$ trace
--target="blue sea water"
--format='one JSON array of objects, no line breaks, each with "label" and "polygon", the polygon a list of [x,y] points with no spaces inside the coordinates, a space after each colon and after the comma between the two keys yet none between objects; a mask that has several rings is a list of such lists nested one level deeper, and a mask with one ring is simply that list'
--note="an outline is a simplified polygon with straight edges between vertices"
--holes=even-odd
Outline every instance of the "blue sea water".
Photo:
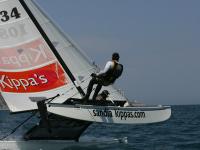
[{"label": "blue sea water", "polygon": [[[172,106],[172,116],[168,121],[160,123],[155,124],[139,125],[121,125],[101,124],[95,123],[88,128],[81,137],[80,143],[76,143],[68,145],[64,150],[79,150],[83,149],[90,150],[98,150],[102,149],[115,150],[200,150],[200,105],[190,105],[186,106]],[[11,131],[15,127],[31,114],[25,114],[11,115],[6,111],[0,111],[0,136],[2,137]],[[31,126],[33,122],[29,121],[15,133],[8,137],[9,140],[15,139],[20,137],[24,131],[26,129]],[[128,140],[127,142],[119,139],[123,138]]]}]

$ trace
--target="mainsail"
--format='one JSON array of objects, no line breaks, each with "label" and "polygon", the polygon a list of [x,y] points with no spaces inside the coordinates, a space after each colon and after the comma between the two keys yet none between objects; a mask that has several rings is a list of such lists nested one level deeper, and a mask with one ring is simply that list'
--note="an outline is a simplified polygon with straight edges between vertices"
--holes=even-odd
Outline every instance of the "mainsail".
[{"label": "mainsail", "polygon": [[[71,97],[80,98],[87,86],[90,78],[90,73],[97,72],[98,68],[89,61],[86,55],[84,55],[76,45],[58,29],[50,19],[41,11],[37,5],[30,0],[0,0],[0,91],[9,108],[12,112],[29,111],[37,108],[36,104],[30,100],[33,97],[41,97],[50,98],[60,94],[61,96],[54,101],[57,103],[62,103]],[[114,87],[110,86],[106,88],[111,92],[110,98],[120,100],[126,100]]]}]

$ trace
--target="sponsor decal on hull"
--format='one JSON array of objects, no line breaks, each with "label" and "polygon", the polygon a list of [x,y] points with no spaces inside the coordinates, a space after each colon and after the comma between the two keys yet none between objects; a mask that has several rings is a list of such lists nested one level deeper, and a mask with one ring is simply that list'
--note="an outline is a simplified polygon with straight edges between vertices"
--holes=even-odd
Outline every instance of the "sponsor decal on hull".
[{"label": "sponsor decal on hull", "polygon": [[146,116],[145,112],[141,111],[130,111],[118,110],[114,110],[114,114],[111,110],[106,109],[102,110],[103,109],[94,109],[93,112],[93,116],[96,117],[103,117],[114,118],[112,117],[120,118],[122,120],[126,120],[132,118],[145,118]]}]

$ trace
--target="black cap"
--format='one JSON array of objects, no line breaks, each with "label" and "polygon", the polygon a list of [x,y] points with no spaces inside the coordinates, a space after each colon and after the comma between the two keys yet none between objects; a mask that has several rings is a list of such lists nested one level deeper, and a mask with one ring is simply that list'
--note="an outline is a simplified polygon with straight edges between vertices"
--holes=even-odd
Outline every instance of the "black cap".
[{"label": "black cap", "polygon": [[119,60],[120,57],[118,53],[116,52],[112,54],[112,59],[115,60]]},{"label": "black cap", "polygon": [[105,94],[107,97],[110,93],[106,90],[105,90],[101,92],[103,93],[101,94]]}]

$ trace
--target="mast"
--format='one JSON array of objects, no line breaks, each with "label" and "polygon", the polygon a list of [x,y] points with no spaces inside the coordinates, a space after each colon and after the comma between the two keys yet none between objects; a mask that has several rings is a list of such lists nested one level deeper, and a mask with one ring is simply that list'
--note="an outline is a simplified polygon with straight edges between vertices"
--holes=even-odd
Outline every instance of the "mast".
[{"label": "mast", "polygon": [[77,82],[74,76],[59,54],[54,46],[46,34],[43,29],[40,25],[39,23],[30,10],[24,1],[25,0],[19,0],[19,1],[31,19],[44,39],[47,43],[51,50],[54,54],[61,64],[63,68],[68,75],[74,85],[78,91],[81,95],[82,96],[86,95],[85,94],[83,90]]}]

